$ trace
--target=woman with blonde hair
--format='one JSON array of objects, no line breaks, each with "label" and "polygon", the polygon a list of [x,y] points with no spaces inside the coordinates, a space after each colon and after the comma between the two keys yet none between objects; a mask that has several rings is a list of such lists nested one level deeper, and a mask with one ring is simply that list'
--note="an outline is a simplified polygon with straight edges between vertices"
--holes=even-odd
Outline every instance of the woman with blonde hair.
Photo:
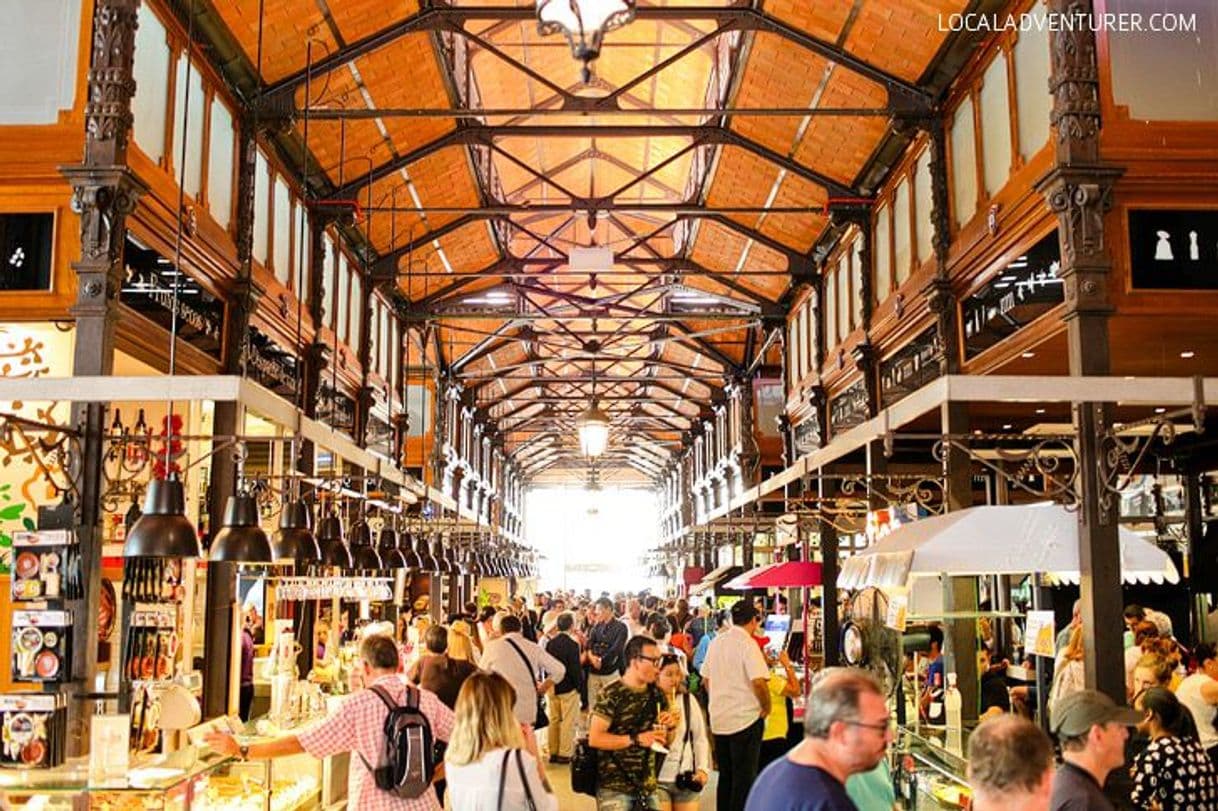
[{"label": "woman with blonde hair", "polygon": [[462,620],[456,620],[450,624],[450,633],[448,641],[448,658],[466,661],[472,663],[476,663],[471,635],[472,630],[469,624]]},{"label": "woman with blonde hair", "polygon": [[515,691],[504,677],[492,672],[476,672],[466,679],[457,698],[454,725],[445,756],[446,776],[449,789],[452,811],[558,811],[558,801],[545,779],[532,736],[526,736],[514,713]]},{"label": "woman with blonde hair", "polygon": [[1062,699],[1069,695],[1084,689],[1084,647],[1083,630],[1080,625],[1072,630],[1067,646],[1057,659],[1055,673],[1048,700],[1048,709],[1050,718],[1054,716],[1055,708]]}]

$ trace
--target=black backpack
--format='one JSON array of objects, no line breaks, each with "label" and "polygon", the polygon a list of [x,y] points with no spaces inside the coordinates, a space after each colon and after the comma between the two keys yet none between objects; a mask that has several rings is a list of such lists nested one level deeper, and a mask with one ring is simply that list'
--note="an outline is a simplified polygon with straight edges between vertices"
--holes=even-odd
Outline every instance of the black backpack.
[{"label": "black backpack", "polygon": [[384,724],[385,748],[380,765],[374,768],[360,755],[361,759],[372,774],[377,788],[400,798],[415,799],[431,789],[436,765],[436,750],[429,721],[419,708],[420,690],[406,684],[405,703],[399,706],[382,686],[375,685],[370,688],[389,708]]}]

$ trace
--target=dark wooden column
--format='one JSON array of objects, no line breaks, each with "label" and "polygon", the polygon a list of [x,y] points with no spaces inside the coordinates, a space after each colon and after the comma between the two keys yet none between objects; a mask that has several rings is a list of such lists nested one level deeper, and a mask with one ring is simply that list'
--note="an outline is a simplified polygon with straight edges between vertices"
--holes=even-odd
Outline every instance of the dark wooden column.
[{"label": "dark wooden column", "polygon": [[[1108,290],[1111,264],[1105,242],[1105,214],[1110,205],[1111,189],[1122,171],[1101,162],[1099,145],[1100,115],[1095,33],[1085,26],[1080,30],[1050,33],[1052,116],[1056,164],[1036,185],[1057,214],[1068,343],[1070,375],[1107,375],[1110,371],[1108,319],[1112,310]],[[1116,501],[1106,492],[1098,472],[1102,437],[1111,428],[1111,403],[1080,402],[1074,404],[1074,422],[1080,466],[1081,504],[1078,511],[1082,619],[1087,639],[1085,666],[1086,685],[1105,692],[1120,704],[1125,699],[1122,640],[1123,623]],[[1049,13],[1091,14],[1092,0],[1049,0]]]},{"label": "dark wooden column", "polygon": [[[822,591],[823,663],[826,668],[841,664],[839,647],[840,625],[837,607],[838,601],[837,581],[840,571],[839,560],[838,535],[836,527],[823,516],[819,521],[819,542],[822,566]],[[818,471],[814,493],[822,500],[835,497],[838,492],[838,481],[833,479],[825,479],[820,475],[825,471]],[[804,488],[806,493],[814,492],[810,481]],[[805,627],[806,634],[811,631]]]},{"label": "dark wooden column", "polygon": [[[71,208],[80,218],[81,256],[73,265],[77,282],[77,298],[72,310],[75,321],[74,376],[102,376],[112,374],[117,301],[123,275],[123,251],[126,219],[147,189],[127,168],[127,147],[132,124],[133,64],[139,0],[96,0],[94,7],[92,50],[89,72],[84,155],[82,164],[61,169],[73,189]],[[88,752],[90,707],[71,698],[71,693],[91,691],[96,674],[96,645],[92,643],[97,625],[101,575],[103,463],[106,403],[77,403],[73,407],[73,424],[83,429],[82,451],[72,471],[80,494],[78,534],[84,590],[83,599],[67,602],[78,628],[88,629],[72,656],[68,708],[68,756],[82,755]]]}]

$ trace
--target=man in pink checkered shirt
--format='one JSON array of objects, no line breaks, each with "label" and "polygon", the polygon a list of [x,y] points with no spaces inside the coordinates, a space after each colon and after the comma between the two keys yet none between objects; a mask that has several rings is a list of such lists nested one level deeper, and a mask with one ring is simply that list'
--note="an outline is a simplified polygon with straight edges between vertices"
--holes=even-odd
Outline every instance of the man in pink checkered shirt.
[{"label": "man in pink checkered shirt", "polygon": [[[435,791],[428,791],[416,799],[399,798],[376,788],[373,776],[363,761],[376,766],[382,758],[385,742],[383,726],[388,713],[387,707],[371,690],[365,689],[349,697],[331,717],[301,733],[282,737],[268,742],[240,745],[232,736],[222,732],[211,732],[206,735],[206,742],[218,752],[244,758],[266,759],[304,752],[321,758],[343,752],[352,752],[348,791],[348,807],[354,811],[441,811]],[[364,641],[360,649],[366,685],[380,684],[398,703],[404,703],[406,685],[399,671],[397,644],[388,636],[371,636]],[[429,721],[434,739],[447,742],[453,727],[454,714],[430,691],[420,690],[420,710]]]}]

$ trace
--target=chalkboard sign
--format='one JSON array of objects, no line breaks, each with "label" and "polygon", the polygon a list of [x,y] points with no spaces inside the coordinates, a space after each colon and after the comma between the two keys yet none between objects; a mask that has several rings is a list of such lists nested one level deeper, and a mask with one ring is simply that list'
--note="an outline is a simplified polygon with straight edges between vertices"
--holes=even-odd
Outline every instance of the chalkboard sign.
[{"label": "chalkboard sign", "polygon": [[1129,215],[1129,228],[1132,286],[1139,289],[1173,289],[1218,290],[1218,210],[1130,210]]}]

